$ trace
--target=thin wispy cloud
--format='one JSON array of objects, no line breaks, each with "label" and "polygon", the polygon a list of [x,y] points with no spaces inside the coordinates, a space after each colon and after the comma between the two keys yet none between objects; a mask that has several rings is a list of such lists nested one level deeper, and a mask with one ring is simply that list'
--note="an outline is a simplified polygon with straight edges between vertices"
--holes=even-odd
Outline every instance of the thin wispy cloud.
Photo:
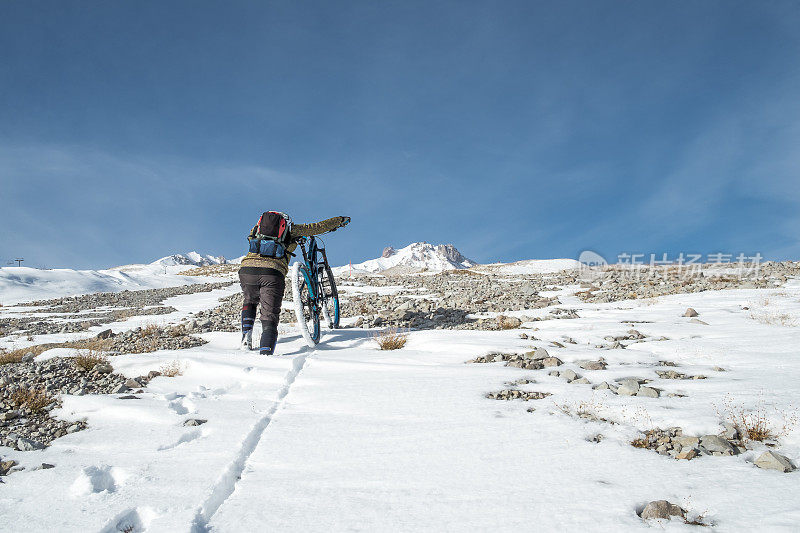
[{"label": "thin wispy cloud", "polygon": [[228,196],[247,197],[268,190],[289,190],[309,184],[308,179],[256,165],[212,165],[171,157],[164,158],[134,157],[111,154],[91,147],[47,145],[43,146],[0,147],[0,179],[4,191],[0,205],[5,217],[5,230],[0,237],[0,248],[7,254],[39,258],[33,264],[45,266],[85,263],[87,251],[97,250],[111,258],[107,266],[126,259],[149,260],[148,250],[154,243],[167,253],[182,245],[176,234],[192,240],[203,233],[207,218],[215,215],[212,197],[222,202]]}]

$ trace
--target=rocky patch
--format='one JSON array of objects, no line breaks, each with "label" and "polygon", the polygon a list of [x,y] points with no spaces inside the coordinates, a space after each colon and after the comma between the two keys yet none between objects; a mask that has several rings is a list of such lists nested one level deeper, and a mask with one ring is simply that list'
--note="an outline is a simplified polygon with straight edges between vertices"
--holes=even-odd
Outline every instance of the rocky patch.
[{"label": "rocky patch", "polygon": [[72,422],[56,419],[51,416],[51,411],[60,405],[60,394],[82,395],[87,394],[119,394],[132,389],[131,385],[144,387],[157,372],[131,380],[113,372],[109,365],[101,364],[88,371],[77,366],[71,359],[54,358],[43,362],[29,362],[0,366],[0,444],[22,451],[36,450],[48,446],[54,439],[86,428],[86,423],[82,421]]},{"label": "rocky patch", "polygon": [[703,455],[720,456],[737,455],[747,450],[740,438],[737,431],[732,426],[726,428],[722,435],[711,435],[695,436],[685,435],[682,429],[677,427],[664,429],[653,429],[648,431],[641,437],[631,442],[631,446],[652,450],[662,455],[669,456],[675,459],[682,459],[689,460]]},{"label": "rocky patch", "polygon": [[112,355],[131,353],[149,353],[161,350],[175,350],[191,348],[206,344],[207,341],[195,336],[189,335],[190,332],[197,332],[199,328],[192,328],[191,323],[189,327],[182,325],[164,327],[150,326],[127,331],[114,336],[109,339],[108,350]]},{"label": "rocky patch", "polygon": [[33,311],[38,314],[47,313],[47,317],[15,316],[0,318],[0,336],[15,334],[31,336],[58,333],[70,333],[81,332],[95,326],[123,320],[133,316],[163,315],[176,311],[173,307],[161,305],[165,299],[180,295],[206,292],[231,285],[226,283],[199,284],[157,289],[152,289],[114,293],[100,293],[31,302],[16,306],[30,306],[40,308]]},{"label": "rocky patch", "polygon": [[41,300],[28,303],[18,304],[21,306],[48,307],[41,312],[58,313],[74,313],[101,308],[125,308],[140,309],[161,304],[165,299],[176,296],[210,291],[229,286],[230,282],[212,283],[184,285],[174,287],[103,293],[97,293],[46,300]]},{"label": "rocky patch", "polygon": [[658,377],[663,379],[684,380],[699,380],[706,379],[706,376],[700,375],[689,375],[672,370],[662,371],[664,370],[655,370]]},{"label": "rocky patch", "polygon": [[484,356],[480,356],[467,362],[469,363],[481,363],[506,362],[505,366],[534,370],[543,368],[559,366],[564,363],[556,357],[552,357],[545,349],[540,348],[523,354],[509,353],[493,352]]},{"label": "rocky patch", "polygon": [[612,267],[595,273],[598,278],[587,289],[576,294],[585,302],[602,303],[633,299],[648,299],[666,295],[696,293],[713,290],[769,288],[784,284],[789,276],[800,276],[800,264],[789,262],[767,262],[762,264],[756,272],[752,272],[747,276],[730,275],[716,272],[730,267],[732,265],[703,265],[703,269],[687,274],[687,267],[637,265],[635,269]]},{"label": "rocky patch", "polygon": [[500,391],[488,393],[486,397],[490,399],[501,400],[514,400],[518,399],[524,401],[544,399],[552,394],[548,393],[531,391],[525,391],[514,389],[505,389]]}]

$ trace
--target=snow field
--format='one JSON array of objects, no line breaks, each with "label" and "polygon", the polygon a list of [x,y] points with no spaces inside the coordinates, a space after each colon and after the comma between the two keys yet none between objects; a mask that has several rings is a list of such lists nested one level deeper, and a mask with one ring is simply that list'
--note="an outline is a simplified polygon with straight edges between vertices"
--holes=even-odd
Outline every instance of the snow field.
[{"label": "snow field", "polygon": [[101,292],[119,292],[125,290],[135,290],[172,287],[180,285],[220,281],[216,278],[180,275],[181,271],[191,267],[191,265],[165,266],[154,263],[147,265],[135,265],[104,270],[83,270],[61,269],[44,270],[26,267],[0,267],[0,305],[10,305],[25,302]]},{"label": "snow field", "polygon": [[[690,531],[696,528],[677,521],[646,524],[635,513],[648,500],[667,499],[714,524],[718,531],[793,531],[800,520],[798,473],[781,474],[752,466],[759,449],[741,455],[678,461],[628,444],[642,430],[680,425],[688,435],[716,434],[721,428],[717,409],[729,397],[751,408],[761,402],[777,423],[800,406],[800,328],[759,322],[760,312],[800,318],[800,284],[792,282],[780,289],[710,292],[608,304],[584,304],[564,290],[561,307],[577,309],[581,319],[528,322],[529,329],[505,331],[412,331],[406,349],[381,353],[366,329],[327,331],[317,349],[310,352],[296,333],[283,330],[276,358],[237,351],[238,333],[204,333],[209,343],[199,348],[114,357],[115,370],[134,377],[178,359],[184,369],[182,377],[154,379],[139,399],[124,400],[113,396],[65,396],[60,417],[89,420],[89,429],[58,439],[47,450],[31,452],[0,451],[1,456],[18,460],[27,470],[7,476],[0,492],[0,531],[119,531],[130,525],[134,531],[476,531],[521,529],[614,531],[643,530]],[[648,378],[664,392],[660,398],[623,397],[548,375],[547,370],[523,370],[494,364],[464,364],[491,351],[521,352],[542,346],[592,383],[630,377]],[[212,306],[225,291],[180,296],[167,303],[183,314]],[[530,402],[490,400],[486,393],[508,388],[547,392],[553,396]],[[649,339],[614,351],[597,349],[607,335],[621,335],[633,327]],[[706,380],[665,380],[655,374],[659,360],[677,362],[676,371],[707,376]],[[779,452],[799,462],[800,440],[796,426],[780,438]],[[563,412],[582,405],[616,424],[577,418]],[[578,362],[603,357],[609,369],[584,372]],[[688,306],[698,310],[704,326],[681,316]],[[563,342],[565,335],[579,342],[558,349],[549,342]],[[193,428],[182,425],[190,417],[209,421]],[[522,377],[536,382],[518,386],[507,384]],[[43,462],[57,465],[51,470],[32,470]],[[541,340],[519,339],[521,330]]]}]

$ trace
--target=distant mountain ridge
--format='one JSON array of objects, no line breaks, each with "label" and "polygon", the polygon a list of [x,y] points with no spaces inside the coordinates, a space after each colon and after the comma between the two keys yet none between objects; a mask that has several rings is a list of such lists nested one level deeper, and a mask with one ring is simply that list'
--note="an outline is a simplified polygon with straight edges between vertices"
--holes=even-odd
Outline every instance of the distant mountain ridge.
[{"label": "distant mountain ridge", "polygon": [[175,254],[161,258],[151,263],[152,265],[171,266],[205,266],[223,264],[228,262],[224,256],[201,255],[195,251],[184,254]]},{"label": "distant mountain ridge", "polygon": [[506,263],[480,264],[466,257],[452,244],[433,245],[426,242],[417,242],[400,249],[389,246],[383,249],[380,257],[360,263],[334,268],[335,273],[340,275],[365,273],[372,274],[401,275],[422,272],[440,272],[450,270],[472,269],[477,272],[507,275],[520,275],[549,273],[567,270],[577,270],[580,266],[580,262],[573,259],[526,260]]}]

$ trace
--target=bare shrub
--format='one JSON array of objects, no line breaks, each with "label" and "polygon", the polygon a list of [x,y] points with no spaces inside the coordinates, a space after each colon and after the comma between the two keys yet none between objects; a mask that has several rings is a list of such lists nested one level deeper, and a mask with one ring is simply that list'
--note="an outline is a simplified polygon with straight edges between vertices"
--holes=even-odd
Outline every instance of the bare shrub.
[{"label": "bare shrub", "polygon": [[41,389],[32,389],[23,386],[13,392],[10,399],[12,404],[17,408],[26,407],[33,413],[38,413],[42,411],[49,405],[55,401],[55,398],[49,396],[45,390]]},{"label": "bare shrub", "polygon": [[604,402],[593,395],[590,399],[577,402],[566,402],[562,404],[556,404],[556,407],[564,413],[570,416],[574,416],[590,420],[608,422],[614,424],[615,422],[610,419],[603,413],[608,411],[608,406]]},{"label": "bare shrub", "polygon": [[179,360],[175,360],[164,364],[160,367],[159,371],[163,376],[168,377],[174,377],[179,376],[183,374],[184,368],[183,364]]},{"label": "bare shrub", "polygon": [[718,417],[735,426],[743,441],[757,441],[774,440],[791,432],[797,425],[799,420],[796,412],[789,412],[781,411],[776,408],[769,409],[761,397],[754,407],[748,409],[742,404],[736,403],[731,395],[726,395],[722,408],[715,407]]},{"label": "bare shrub", "polygon": [[405,346],[408,339],[408,332],[401,331],[396,328],[389,328],[373,335],[374,340],[377,342],[381,350],[394,350],[403,348]]},{"label": "bare shrub", "polygon": [[647,409],[641,405],[630,406],[630,405],[620,407],[619,418],[620,422],[625,423],[638,428],[653,428],[654,424]]}]

